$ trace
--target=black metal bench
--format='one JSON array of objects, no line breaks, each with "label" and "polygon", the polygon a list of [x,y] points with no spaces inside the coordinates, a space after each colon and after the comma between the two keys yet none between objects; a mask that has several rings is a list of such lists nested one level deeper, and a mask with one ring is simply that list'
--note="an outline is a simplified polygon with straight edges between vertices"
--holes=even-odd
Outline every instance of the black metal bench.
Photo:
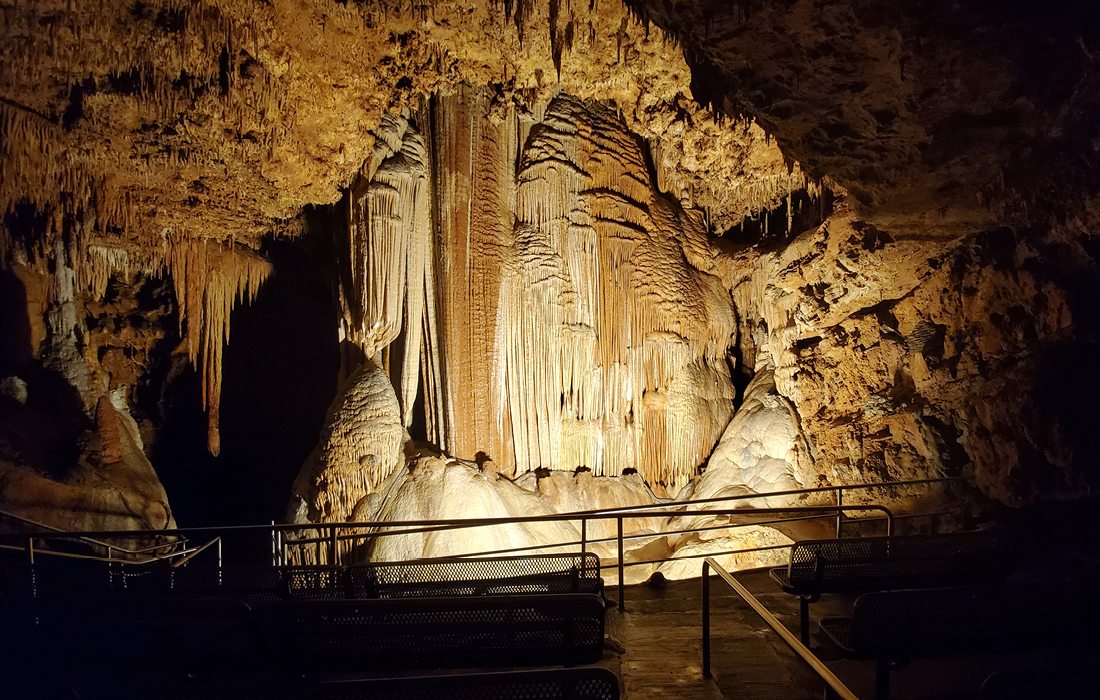
[{"label": "black metal bench", "polygon": [[362,564],[345,567],[317,566],[297,566],[211,567],[192,564],[181,568],[115,565],[113,569],[102,561],[47,561],[4,577],[11,580],[2,592],[13,597],[54,599],[75,596],[184,596],[241,600],[251,605],[287,600],[324,600],[541,593],[603,593],[599,557],[589,554],[559,554],[482,558],[453,558],[407,562]]},{"label": "black metal bench", "polygon": [[347,568],[350,587],[356,598],[390,598],[433,597],[459,595],[513,595],[529,593],[589,593],[602,595],[603,589],[599,559],[594,553],[581,554],[558,554],[500,557],[459,557],[434,560],[354,565]]},{"label": "black metal bench", "polygon": [[1014,588],[996,586],[900,590],[865,593],[856,600],[851,617],[822,619],[821,630],[842,650],[853,657],[874,659],[876,663],[876,698],[886,698],[889,694],[891,669],[902,666],[914,657],[959,655],[1063,646],[1095,645],[1095,631],[1100,615],[1095,606],[1067,606],[1067,601],[1089,600],[1090,593],[1077,587],[1061,586]]},{"label": "black metal bench", "polygon": [[1048,665],[1016,667],[998,670],[988,676],[981,686],[979,700],[1033,700],[1037,698],[1070,698],[1088,694],[1087,688],[1095,686],[1095,667],[1097,659],[1084,659],[1077,657],[1066,661]]},{"label": "black metal bench", "polygon": [[228,669],[275,668],[306,674],[330,670],[370,671],[403,668],[434,668],[569,665],[590,663],[601,659],[604,633],[604,600],[590,593],[533,595],[326,601],[281,601],[253,608],[239,601],[183,597],[153,598],[119,597],[27,601],[7,599],[0,601],[0,666],[15,675],[48,674],[52,668],[80,676],[84,672],[116,667],[120,659],[136,668],[166,666],[177,672],[221,672]]},{"label": "black metal bench", "polygon": [[[270,679],[201,679],[176,683],[158,682],[156,696],[159,700],[238,700],[243,697],[269,700],[513,700],[519,698],[534,700],[616,700],[620,697],[619,680],[609,669],[595,667],[439,675],[378,679],[359,679],[319,682],[274,682]],[[114,682],[90,688],[81,688],[79,697],[94,700],[144,700],[150,696],[149,684]]]},{"label": "black metal bench", "polygon": [[792,547],[788,566],[771,569],[770,575],[785,592],[800,596],[800,633],[803,644],[809,644],[809,605],[825,593],[859,593],[883,590],[972,584],[996,580],[1010,572],[1015,560],[1009,548],[1009,538],[1000,532],[980,531],[948,534],[831,539],[796,542]]},{"label": "black metal bench", "polygon": [[528,595],[287,602],[255,610],[262,634],[274,647],[275,659],[312,669],[372,671],[399,668],[426,668],[591,664],[602,656],[604,629],[604,601],[594,594],[547,594],[535,596]]}]

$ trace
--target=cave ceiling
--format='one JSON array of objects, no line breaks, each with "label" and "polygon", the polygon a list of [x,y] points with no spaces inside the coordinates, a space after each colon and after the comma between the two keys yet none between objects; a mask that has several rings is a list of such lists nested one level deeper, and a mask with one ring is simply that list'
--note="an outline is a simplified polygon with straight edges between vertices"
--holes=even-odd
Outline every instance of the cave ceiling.
[{"label": "cave ceiling", "polygon": [[[217,453],[222,357],[233,307],[256,296],[275,268],[258,253],[263,241],[300,238],[318,205],[343,229],[329,271],[340,341],[384,365],[395,396],[367,362],[353,391],[336,402],[301,502],[348,517],[403,459],[399,444],[421,409],[430,441],[465,460],[488,447],[509,475],[546,466],[620,476],[644,457],[642,475],[673,493],[693,478],[715,444],[745,482],[792,485],[944,473],[975,463],[988,491],[1012,500],[1008,482],[1030,480],[1083,489],[1073,467],[1092,453],[1081,411],[1069,423],[1050,416],[1079,376],[1041,357],[1086,357],[1100,336],[1092,301],[1099,276],[1091,233],[1099,219],[1099,10],[1082,3],[843,0],[373,0],[9,0],[0,5],[0,207],[5,215],[0,254],[25,290],[31,347],[79,391],[84,416],[113,415],[101,397],[131,390],[170,336],[199,373],[211,451]],[[104,300],[109,281],[137,277],[170,279],[175,301],[142,309],[134,288]],[[368,402],[385,418],[385,455],[363,452],[352,426]],[[743,465],[742,436],[724,434],[727,425],[773,426],[783,437]],[[382,469],[347,493],[317,489],[328,472],[368,473],[367,462]],[[761,417],[729,421],[748,376],[764,368],[752,393]],[[180,331],[120,332],[117,316],[175,320]]]},{"label": "cave ceiling", "polygon": [[883,229],[897,231],[908,227],[954,235],[995,225],[1045,219],[1055,213],[1074,215],[1082,199],[1092,199],[1096,186],[1097,112],[1100,95],[1095,57],[1099,39],[1097,9],[1093,3],[1069,3],[932,0],[913,4],[876,0],[778,0],[774,2],[727,2],[723,0],[628,0],[627,5],[680,41],[692,68],[694,96],[728,114],[750,114],[778,140],[784,152],[818,177],[828,175],[847,191],[860,214]]},{"label": "cave ceiling", "polygon": [[[713,208],[719,230],[753,209],[709,182],[721,175],[761,176],[778,165],[799,163],[817,178],[831,178],[866,218],[887,229],[913,224],[955,235],[1057,208],[1052,202],[1091,194],[1094,177],[1087,165],[1097,142],[1094,11],[1070,5],[1051,10],[1045,3],[756,2],[641,0],[584,2],[252,2],[48,2],[5,3],[0,85],[8,162],[1,195],[9,208],[18,198],[40,199],[48,192],[68,191],[70,209],[92,199],[101,228],[149,238],[167,228],[201,236],[253,236],[284,228],[305,204],[333,203],[369,154],[380,117],[433,92],[453,90],[459,82],[491,85],[499,105],[538,105],[558,91],[614,103],[638,134],[663,142],[690,202]],[[751,117],[778,140],[784,156],[776,162],[716,163],[737,124],[721,128],[699,102],[731,117]]]}]

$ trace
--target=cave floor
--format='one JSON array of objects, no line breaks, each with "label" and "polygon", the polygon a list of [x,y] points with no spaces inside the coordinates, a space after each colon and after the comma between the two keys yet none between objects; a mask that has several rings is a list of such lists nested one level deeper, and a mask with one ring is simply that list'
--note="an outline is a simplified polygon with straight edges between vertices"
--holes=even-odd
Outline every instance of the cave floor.
[{"label": "cave floor", "polygon": [[[620,675],[624,699],[635,700],[646,698],[741,698],[798,700],[823,697],[824,684],[732,589],[715,576],[711,584],[712,680],[701,675],[701,580],[668,581],[659,586],[646,584],[626,587],[626,613],[617,612],[618,591],[613,587],[608,590],[607,642],[603,664]],[[1065,651],[1050,650],[937,658],[919,658],[891,674],[891,700],[978,699],[982,682],[997,669],[1053,667],[1068,663]],[[811,649],[861,699],[875,696],[873,661],[847,659],[818,629],[817,621],[826,616],[849,615],[855,596],[827,595],[811,606]],[[734,574],[789,630],[798,634],[798,599],[781,592],[763,569]],[[1093,668],[1100,660],[1096,651],[1084,651],[1068,660],[1081,668]]]},{"label": "cave floor", "polygon": [[[701,633],[701,580],[668,581],[658,587],[649,584],[626,587],[626,613],[617,610],[618,591],[612,587],[608,593],[608,640],[605,663],[621,675],[624,698],[631,700],[645,698],[778,698],[782,699],[821,698],[824,684],[730,588],[715,576],[711,584],[712,679],[702,678]],[[782,593],[763,570],[738,572],[736,576],[774,614],[795,633],[798,627],[798,599]],[[822,614],[841,614],[852,600],[838,597],[812,605],[811,614],[815,619]]]}]

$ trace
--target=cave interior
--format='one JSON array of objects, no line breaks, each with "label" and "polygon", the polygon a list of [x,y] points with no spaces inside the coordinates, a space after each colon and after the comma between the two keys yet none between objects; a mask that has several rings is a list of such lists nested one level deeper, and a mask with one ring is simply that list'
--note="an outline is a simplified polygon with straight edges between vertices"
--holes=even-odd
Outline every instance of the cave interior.
[{"label": "cave interior", "polygon": [[[142,0],[138,2],[12,0],[0,6],[0,330],[0,528],[21,533],[32,523],[73,532],[527,516],[737,497],[763,507],[829,505],[844,486],[846,503],[888,505],[907,534],[1009,523],[1094,582],[1100,579],[1097,533],[1100,305],[1100,10],[1089,3],[838,0],[299,0]],[[691,521],[636,520],[627,531],[655,530],[647,545],[629,545],[630,582],[699,576],[698,560],[675,557],[772,547],[723,559],[733,570],[782,564],[791,541],[823,536],[831,525],[749,526],[718,536],[662,534]],[[537,523],[508,534],[384,538],[343,556],[390,562],[576,539],[574,525]],[[331,563],[332,554],[303,549],[301,564]],[[252,542],[226,545],[268,556]],[[613,537],[613,520],[592,527]]]}]

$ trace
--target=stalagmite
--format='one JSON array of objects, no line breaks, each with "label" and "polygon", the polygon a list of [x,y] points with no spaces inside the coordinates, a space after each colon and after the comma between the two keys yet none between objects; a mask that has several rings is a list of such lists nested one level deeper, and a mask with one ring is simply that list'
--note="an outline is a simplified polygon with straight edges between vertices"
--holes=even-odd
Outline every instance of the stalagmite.
[{"label": "stalagmite", "polygon": [[318,448],[305,462],[293,486],[289,518],[294,523],[351,521],[357,513],[365,520],[364,510],[369,508],[369,496],[377,491],[404,463],[403,445],[406,438],[397,397],[386,373],[375,364],[369,362],[350,377],[330,408]]}]

